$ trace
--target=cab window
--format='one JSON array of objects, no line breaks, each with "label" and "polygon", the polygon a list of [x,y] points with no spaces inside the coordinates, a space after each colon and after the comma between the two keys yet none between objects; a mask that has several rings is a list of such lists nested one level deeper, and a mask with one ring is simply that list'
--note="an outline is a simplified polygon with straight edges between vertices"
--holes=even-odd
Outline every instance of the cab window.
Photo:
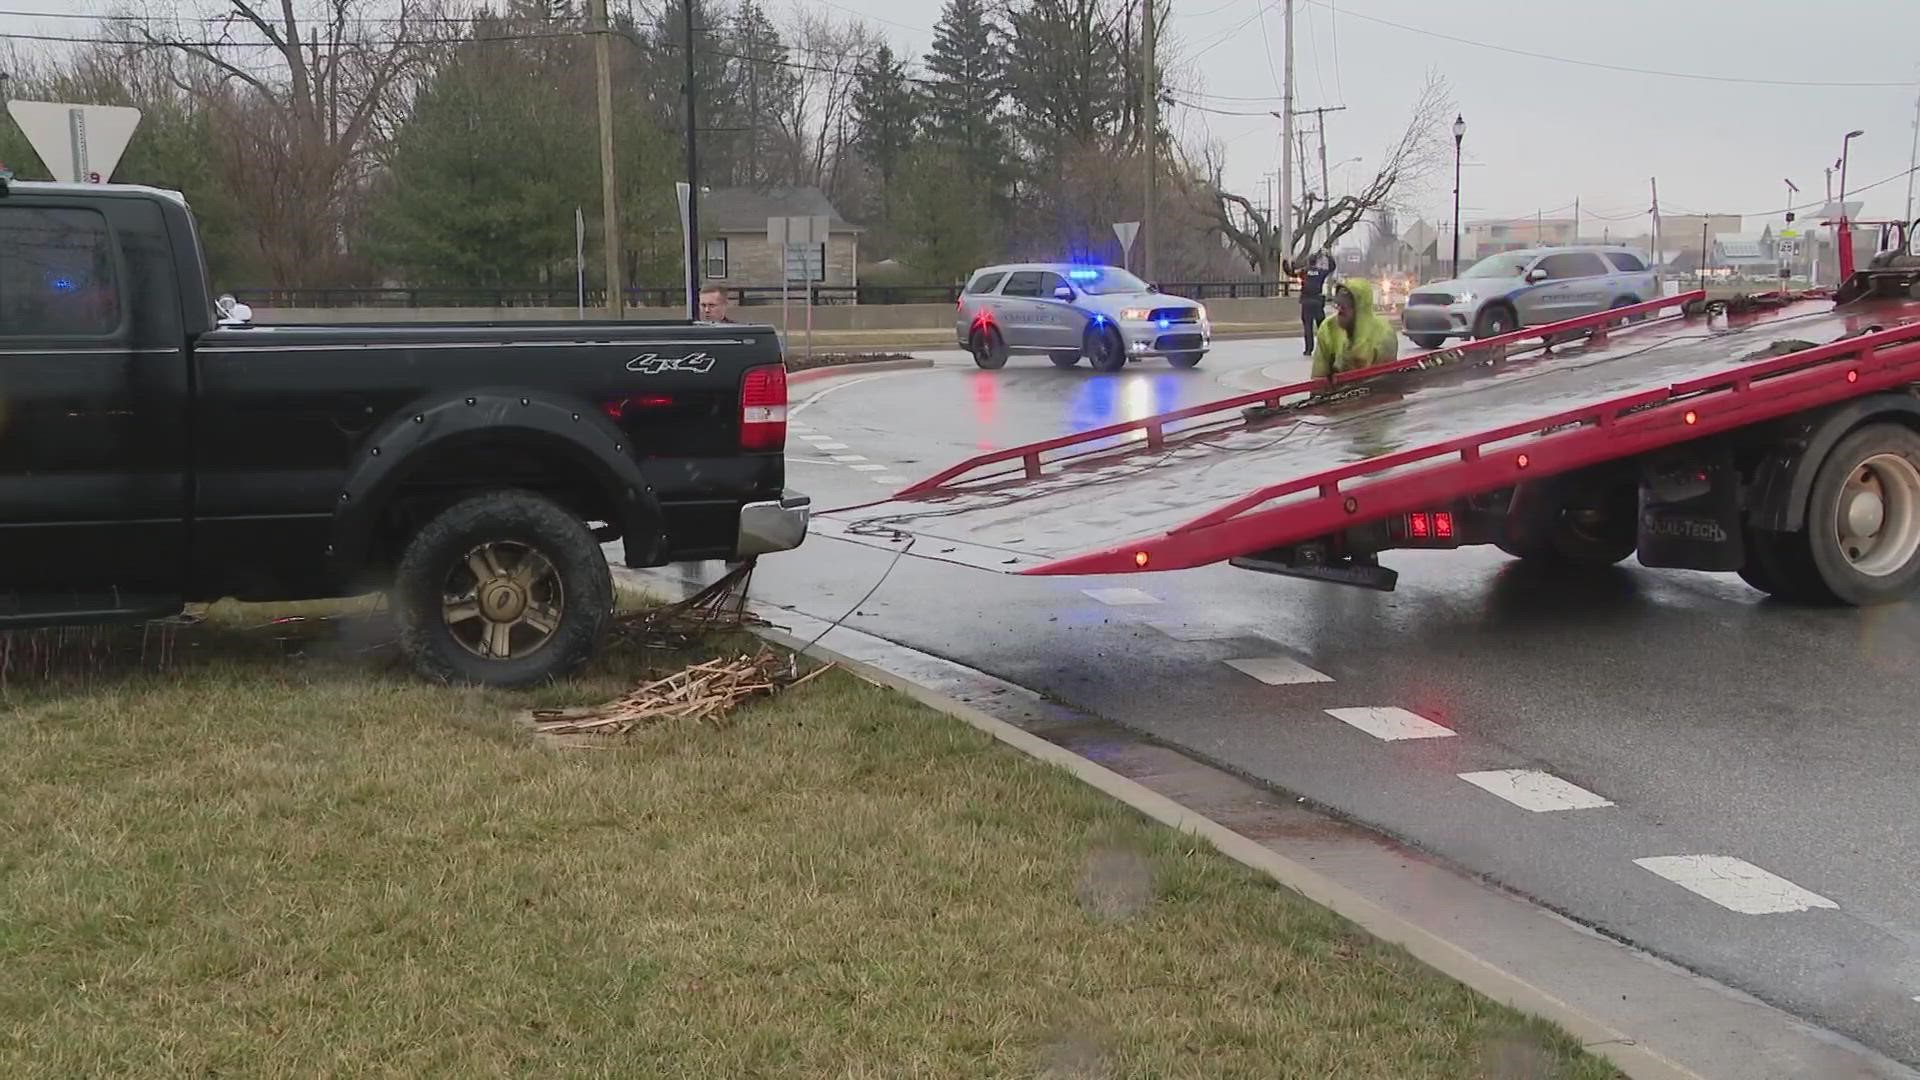
[{"label": "cab window", "polygon": [[1621,252],[1608,253],[1608,257],[1621,272],[1635,273],[1646,271],[1646,264],[1631,253]]},{"label": "cab window", "polygon": [[101,336],[114,333],[121,325],[120,301],[109,233],[103,216],[88,210],[0,205],[0,337]]}]

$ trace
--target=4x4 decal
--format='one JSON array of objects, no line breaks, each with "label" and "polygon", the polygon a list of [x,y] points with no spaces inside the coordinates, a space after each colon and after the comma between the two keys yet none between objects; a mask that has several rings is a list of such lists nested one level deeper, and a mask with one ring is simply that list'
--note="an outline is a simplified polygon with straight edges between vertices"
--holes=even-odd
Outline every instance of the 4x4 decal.
[{"label": "4x4 decal", "polygon": [[704,373],[711,371],[715,363],[714,357],[703,352],[677,357],[664,357],[653,353],[643,354],[628,361],[625,366],[629,371],[650,375],[668,372],[681,372]]}]

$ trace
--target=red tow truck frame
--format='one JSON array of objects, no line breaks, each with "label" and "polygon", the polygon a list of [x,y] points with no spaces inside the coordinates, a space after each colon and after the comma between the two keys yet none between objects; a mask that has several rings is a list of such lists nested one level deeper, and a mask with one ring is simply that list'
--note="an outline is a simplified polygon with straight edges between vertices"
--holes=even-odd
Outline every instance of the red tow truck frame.
[{"label": "red tow truck frame", "polygon": [[[1818,293],[1774,293],[1714,303],[1695,291],[1409,357],[1398,362],[1322,380],[1294,383],[978,455],[898,492],[890,501],[836,511],[848,539],[894,547],[919,534],[948,550],[975,548],[972,564],[1034,575],[1091,575],[1192,568],[1319,540],[1439,505],[1512,489],[1527,481],[1626,459],[1920,382],[1920,304],[1870,299],[1839,313]],[[1816,317],[1840,339],[1758,359],[1734,355],[1746,338],[1691,346],[1706,374],[1534,414],[1517,421],[1292,476],[1251,477],[1250,489],[1159,528],[1180,507],[1144,498],[1162,517],[1146,535],[1115,534],[1135,517],[1089,500],[1111,465],[1153,456],[1155,469],[1187,448],[1201,455],[1263,429],[1258,413],[1401,375],[1420,382],[1428,369],[1535,363],[1574,337],[1596,356],[1592,370],[1611,364],[1606,355],[1630,356],[1698,338],[1699,319],[1725,316],[1743,330],[1782,309],[1781,328]],[[1022,532],[1015,503],[1032,494],[1055,497],[1077,485],[1076,503],[1101,519],[1069,536],[1056,529],[1051,548]],[[954,520],[979,508],[997,514],[991,537],[973,540]],[[1112,538],[1085,545],[1089,530]],[[1622,352],[1643,338],[1655,344]],[[1747,320],[1738,308],[1762,311]],[[1621,339],[1606,353],[1609,333]],[[1658,317],[1677,307],[1685,316]],[[1072,504],[1050,512],[1072,515]]]}]

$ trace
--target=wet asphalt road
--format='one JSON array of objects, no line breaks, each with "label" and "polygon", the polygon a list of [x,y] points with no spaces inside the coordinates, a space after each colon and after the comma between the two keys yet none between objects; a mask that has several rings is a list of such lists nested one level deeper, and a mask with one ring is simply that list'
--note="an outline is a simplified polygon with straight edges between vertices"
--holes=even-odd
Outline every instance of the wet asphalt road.
[{"label": "wet asphalt road", "polygon": [[[1017,578],[815,538],[797,552],[765,560],[754,578],[756,596],[828,619],[848,615],[849,625],[987,671],[1154,736],[1392,834],[1584,922],[1913,1063],[1920,1062],[1920,675],[1914,664],[1920,605],[1867,610],[1802,610],[1768,601],[1732,577],[1624,567],[1576,580],[1539,573],[1489,549],[1388,555],[1402,575],[1389,595],[1221,568],[1098,579]],[[1000,372],[979,372],[959,353],[938,354],[933,370],[856,375],[795,387],[789,480],[823,508],[865,502],[969,455],[1305,377],[1297,341],[1222,342],[1197,371],[1174,371],[1152,360],[1112,377],[1018,357]],[[1580,808],[1533,811],[1461,778],[1501,770],[1548,773],[1587,800]],[[1383,740],[1326,709],[1406,709],[1451,735]],[[1270,685],[1226,661],[1285,661],[1324,680]]]}]

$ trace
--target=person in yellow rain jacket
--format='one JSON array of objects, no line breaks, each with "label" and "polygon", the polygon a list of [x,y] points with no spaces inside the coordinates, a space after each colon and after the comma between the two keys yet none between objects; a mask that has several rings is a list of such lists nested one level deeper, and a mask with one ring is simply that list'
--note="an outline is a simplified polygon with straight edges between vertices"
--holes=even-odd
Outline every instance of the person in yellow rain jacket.
[{"label": "person in yellow rain jacket", "polygon": [[1334,297],[1335,315],[1321,323],[1317,331],[1312,374],[1315,379],[1330,379],[1337,374],[1391,362],[1397,358],[1398,334],[1374,309],[1371,283],[1357,278],[1344,281],[1336,288]]}]

